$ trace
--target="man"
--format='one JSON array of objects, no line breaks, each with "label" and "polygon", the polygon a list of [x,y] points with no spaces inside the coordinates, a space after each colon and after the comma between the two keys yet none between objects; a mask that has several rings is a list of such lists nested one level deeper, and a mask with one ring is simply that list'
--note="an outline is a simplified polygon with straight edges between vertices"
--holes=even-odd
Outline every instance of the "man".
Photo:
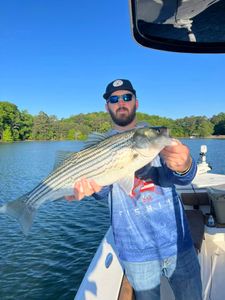
[{"label": "man", "polygon": [[[110,203],[112,226],[116,245],[125,273],[135,292],[136,300],[160,300],[160,276],[167,277],[177,300],[200,300],[202,291],[199,265],[182,205],[175,189],[175,185],[185,185],[190,183],[196,174],[196,164],[190,155],[189,148],[175,139],[173,144],[164,148],[161,152],[152,162],[136,172],[132,196],[125,194],[118,184],[108,187],[100,187],[94,181],[83,179],[74,185],[74,198],[79,200],[86,196],[92,195],[98,199],[109,195]],[[106,100],[105,106],[111,117],[114,125],[111,135],[140,126],[136,122],[136,111],[138,107],[138,102],[135,91],[130,81],[123,79],[118,79],[109,83],[103,96]]]}]

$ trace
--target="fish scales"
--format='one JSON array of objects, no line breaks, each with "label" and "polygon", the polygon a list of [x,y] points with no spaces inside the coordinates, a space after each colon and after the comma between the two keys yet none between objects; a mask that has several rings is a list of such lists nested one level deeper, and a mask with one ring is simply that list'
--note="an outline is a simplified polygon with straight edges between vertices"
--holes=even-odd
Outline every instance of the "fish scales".
[{"label": "fish scales", "polygon": [[[56,171],[44,181],[28,195],[28,199],[27,203],[31,205],[34,198],[35,200],[39,199],[46,193],[57,187],[61,182],[63,185],[67,178],[72,178],[73,182],[84,176],[88,178],[98,175],[105,169],[110,161],[112,161],[113,157],[111,154],[115,151],[119,151],[119,150],[124,148],[124,144],[126,143],[126,140],[120,139],[117,144],[113,144],[107,143],[101,147],[96,146],[94,151],[90,151],[90,148],[81,151],[81,155],[77,158],[75,153],[75,160],[77,164],[75,165],[72,157],[67,160],[71,164],[66,166],[66,163],[60,167],[58,171]],[[96,164],[97,158],[99,165]],[[96,170],[99,172],[95,174]],[[37,193],[39,194],[37,199]],[[93,156],[94,158],[94,164],[93,161]]]},{"label": "fish scales", "polygon": [[137,128],[111,136],[103,137],[99,134],[88,142],[88,147],[76,153],[73,153],[68,157],[48,176],[42,181],[35,188],[25,195],[0,207],[0,212],[16,218],[19,222],[24,233],[27,234],[31,227],[36,210],[43,202],[56,200],[72,193],[75,182],[82,178],[93,179],[100,185],[107,185],[117,182],[126,193],[130,194],[133,184],[135,171],[139,169],[149,162],[167,145],[171,145],[171,139],[164,133],[151,128]]},{"label": "fish scales", "polygon": [[[79,170],[78,168],[82,166],[82,161],[83,163],[84,168],[88,162],[88,158],[89,159],[93,160],[93,155],[96,159],[104,153],[108,155],[109,152],[112,152],[113,149],[117,149],[121,148],[125,142],[123,139],[121,142],[115,145],[110,144],[110,142],[102,144],[101,147],[95,146],[96,149],[92,149],[88,148],[84,150],[80,151],[80,154],[79,152],[77,156],[75,153],[75,161],[76,163],[79,159],[79,165],[76,165],[77,171],[79,174]],[[52,181],[53,174],[59,176],[61,172],[65,177],[67,169],[69,171],[70,171],[69,167],[73,167],[74,165],[74,159],[73,157],[68,159],[62,166],[52,174],[46,178],[45,182],[48,183],[48,181]],[[63,166],[67,163],[66,162],[70,162],[71,164],[72,165]],[[121,145],[122,142],[122,146]]]}]

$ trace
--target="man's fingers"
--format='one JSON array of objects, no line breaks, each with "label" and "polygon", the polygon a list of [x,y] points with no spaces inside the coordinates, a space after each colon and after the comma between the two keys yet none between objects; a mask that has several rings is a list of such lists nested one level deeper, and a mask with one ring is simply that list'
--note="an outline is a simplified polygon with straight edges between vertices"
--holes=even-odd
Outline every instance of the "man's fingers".
[{"label": "man's fingers", "polygon": [[94,193],[94,191],[91,185],[87,179],[85,178],[81,180],[81,187],[80,185],[81,190],[80,190],[85,196],[89,196]]},{"label": "man's fingers", "polygon": [[185,145],[183,144],[179,141],[175,139],[173,139],[172,143],[170,146],[166,146],[160,153],[167,165],[170,169],[179,172],[181,172],[187,169],[191,164],[191,160],[189,148]]},{"label": "man's fingers", "polygon": [[84,198],[86,196],[91,196],[93,193],[98,192],[100,191],[102,187],[97,184],[94,180],[87,180],[86,178],[82,178],[82,179],[75,183],[74,186],[73,191],[74,189],[74,195],[64,197],[69,201],[74,200],[80,200]]},{"label": "man's fingers", "polygon": [[90,184],[94,192],[99,192],[100,191],[102,187],[97,184],[94,180],[90,180]]}]

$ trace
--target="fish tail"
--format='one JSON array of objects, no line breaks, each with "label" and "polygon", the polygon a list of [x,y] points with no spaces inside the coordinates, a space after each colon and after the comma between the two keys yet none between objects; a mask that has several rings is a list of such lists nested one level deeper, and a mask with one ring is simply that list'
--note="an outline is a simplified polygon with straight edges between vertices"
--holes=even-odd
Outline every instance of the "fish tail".
[{"label": "fish tail", "polygon": [[25,201],[28,197],[25,195],[13,201],[9,202],[4,205],[0,207],[0,213],[2,213],[14,218],[18,221],[24,234],[27,235],[29,232],[32,226],[33,220],[37,209],[27,204]]}]

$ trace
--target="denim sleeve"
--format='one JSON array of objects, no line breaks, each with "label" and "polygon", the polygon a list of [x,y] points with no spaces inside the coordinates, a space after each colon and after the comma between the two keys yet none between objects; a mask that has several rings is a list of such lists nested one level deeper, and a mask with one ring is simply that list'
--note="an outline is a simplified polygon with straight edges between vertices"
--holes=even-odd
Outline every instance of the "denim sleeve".
[{"label": "denim sleeve", "polygon": [[152,180],[156,185],[164,187],[168,187],[174,185],[187,185],[191,183],[195,176],[197,171],[197,165],[193,158],[192,160],[192,164],[190,169],[186,174],[182,175],[180,175],[168,168],[165,162],[162,157],[158,156],[154,161],[147,165],[143,168],[137,171],[135,174],[138,178],[140,178],[144,180]]},{"label": "denim sleeve", "polygon": [[95,199],[100,200],[105,198],[109,196],[108,195],[112,187],[113,186],[105,186],[98,192],[91,195],[95,198]]},{"label": "denim sleeve", "polygon": [[195,176],[197,172],[197,164],[193,158],[192,159],[192,163],[191,167],[189,171],[183,175],[177,173],[171,170],[165,165],[165,169],[166,167],[168,170],[169,176],[171,176],[171,178],[174,184],[179,185],[187,185],[191,183]]}]

